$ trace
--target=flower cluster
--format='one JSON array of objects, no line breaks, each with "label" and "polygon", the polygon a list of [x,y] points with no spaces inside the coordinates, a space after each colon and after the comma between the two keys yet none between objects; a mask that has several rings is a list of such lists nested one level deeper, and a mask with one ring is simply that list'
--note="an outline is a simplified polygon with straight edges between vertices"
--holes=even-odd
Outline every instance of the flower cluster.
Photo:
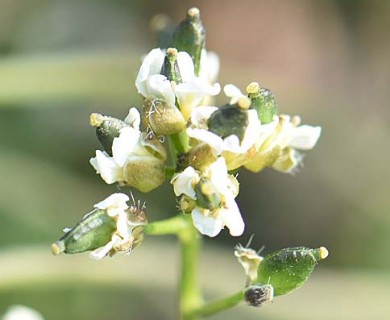
[{"label": "flower cluster", "polygon": [[[244,231],[244,223],[236,199],[239,189],[236,173],[242,167],[256,173],[268,167],[286,173],[295,173],[302,162],[302,150],[308,150],[314,147],[321,133],[321,128],[300,124],[300,117],[277,114],[277,106],[272,92],[255,82],[249,84],[244,95],[236,86],[229,84],[224,87],[227,103],[221,106],[213,105],[213,98],[220,93],[221,87],[215,81],[219,68],[218,56],[205,50],[205,34],[198,9],[193,8],[188,11],[186,19],[178,25],[166,47],[152,49],[144,58],[134,84],[143,101],[141,108],[131,108],[127,117],[123,120],[96,113],[92,114],[90,121],[104,150],[97,150],[94,157],[90,159],[91,165],[106,183],[135,188],[143,192],[148,192],[158,187],[166,180],[170,180],[181,211],[185,214],[190,214],[194,225],[200,233],[213,238],[226,226],[232,236],[240,236]],[[101,247],[85,246],[90,250],[94,249],[93,257],[98,258],[128,249],[117,249],[124,247],[132,248],[134,243],[134,231],[138,225],[129,224],[127,196],[116,194],[95,206],[97,212],[103,211],[109,217],[116,221],[115,227],[106,232],[106,243],[100,242]],[[66,249],[61,241],[55,244],[54,252],[72,251],[66,243]],[[89,226],[88,217],[79,222],[85,226]]]}]

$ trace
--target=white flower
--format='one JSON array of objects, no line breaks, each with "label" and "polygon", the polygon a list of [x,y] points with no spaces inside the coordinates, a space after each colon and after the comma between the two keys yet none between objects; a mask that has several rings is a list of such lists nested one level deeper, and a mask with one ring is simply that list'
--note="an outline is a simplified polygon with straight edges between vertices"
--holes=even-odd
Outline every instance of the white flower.
[{"label": "white flower", "polygon": [[[228,174],[226,164],[224,158],[220,157],[219,159],[201,172],[196,171],[193,167],[188,167],[182,172],[175,175],[170,182],[173,184],[175,195],[178,196],[184,195],[196,201],[196,207],[191,212],[194,225],[198,229],[200,233],[213,237],[217,235],[225,226],[229,228],[231,236],[240,236],[244,230],[244,224],[238,207],[234,199],[238,193],[238,184],[233,182],[235,178]],[[202,206],[202,200],[197,198],[197,193],[196,189],[201,182],[201,178],[211,184],[212,194],[205,193],[204,195],[214,197],[221,200],[219,204],[215,209],[209,209]]]},{"label": "white flower", "polygon": [[103,151],[97,150],[96,157],[90,159],[91,164],[106,183],[111,184],[117,182],[134,187],[144,192],[150,191],[160,185],[164,180],[164,162],[166,158],[165,150],[161,144],[157,139],[152,140],[150,139],[146,140],[139,130],[140,116],[136,108],[131,108],[126,120],[132,126],[121,129],[119,137],[114,138],[112,146],[112,157]]},{"label": "white flower", "polygon": [[255,144],[261,131],[261,125],[255,110],[249,110],[245,111],[247,115],[247,125],[245,129],[244,135],[241,141],[237,135],[233,134],[223,138],[208,130],[207,122],[210,117],[219,108],[210,106],[201,106],[194,109],[191,115],[191,125],[187,130],[188,136],[202,143],[208,144],[213,150],[216,156],[220,155],[224,156],[229,170],[236,169],[242,165],[246,154]]},{"label": "white flower", "polygon": [[133,221],[130,216],[131,212],[128,212],[129,207],[126,202],[129,201],[129,197],[122,193],[115,193],[104,200],[94,205],[95,208],[105,210],[108,216],[112,217],[116,222],[116,230],[113,234],[110,241],[106,244],[90,253],[90,257],[95,260],[99,260],[108,255],[111,255],[116,252],[122,252],[129,254],[136,244],[139,239],[135,236],[134,229],[138,226],[145,224],[145,221]]},{"label": "white flower", "polygon": [[136,79],[136,85],[138,92],[146,98],[152,98],[161,99],[171,105],[175,105],[176,97],[180,109],[185,119],[188,120],[192,109],[200,103],[204,97],[211,95],[217,95],[220,91],[220,87],[218,83],[211,85],[208,81],[209,77],[206,79],[205,72],[201,78],[194,75],[194,66],[191,57],[185,52],[179,52],[177,56],[177,62],[179,67],[182,83],[178,84],[172,83],[165,75],[160,75],[165,56],[165,52],[158,48],[150,51],[143,61],[140,70]]},{"label": "white flower", "polygon": [[252,171],[257,172],[270,165],[275,169],[283,172],[292,173],[301,162],[302,158],[302,154],[297,150],[310,150],[316,145],[321,133],[321,127],[305,125],[299,126],[300,122],[300,117],[295,117],[291,118],[287,115],[281,115],[278,117],[275,116],[272,122],[266,125],[267,129],[263,134],[258,136],[258,140],[256,144],[257,151],[252,160],[245,164],[246,168]]},{"label": "white flower", "polygon": [[35,310],[25,306],[21,305],[12,305],[3,316],[1,319],[4,320],[44,320],[43,316],[38,312]]}]

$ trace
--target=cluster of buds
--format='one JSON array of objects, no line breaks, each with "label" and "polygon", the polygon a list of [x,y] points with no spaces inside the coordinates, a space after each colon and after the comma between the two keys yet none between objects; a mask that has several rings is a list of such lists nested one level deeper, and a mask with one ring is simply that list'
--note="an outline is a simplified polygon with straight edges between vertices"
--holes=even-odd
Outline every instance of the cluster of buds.
[{"label": "cluster of buds", "polygon": [[[186,18],[178,25],[165,45],[150,51],[144,58],[135,82],[138,93],[144,98],[141,108],[132,108],[124,120],[96,113],[91,114],[90,123],[95,129],[103,150],[97,150],[90,163],[106,184],[116,184],[148,192],[160,186],[166,179],[170,180],[182,213],[191,215],[194,225],[200,233],[212,237],[217,236],[226,226],[232,236],[240,236],[244,231],[245,224],[235,199],[239,192],[239,184],[235,172],[242,167],[254,172],[258,172],[268,167],[287,173],[295,172],[301,163],[302,155],[299,150],[308,150],[314,147],[320,135],[321,128],[300,124],[300,118],[277,114],[277,106],[272,92],[255,82],[249,84],[244,95],[235,85],[229,84],[224,87],[227,103],[222,106],[212,105],[213,98],[221,92],[221,86],[215,82],[219,67],[218,56],[205,50],[205,33],[197,7],[188,11]],[[138,216],[143,210],[126,204],[128,197],[123,194],[115,194],[95,206],[95,210],[86,216],[51,247],[54,253],[72,253],[93,250],[92,257],[99,258],[119,252],[129,253],[142,239],[142,225],[146,223],[146,216]],[[167,141],[170,145],[170,158],[167,151]],[[248,269],[252,279],[253,270]]]}]

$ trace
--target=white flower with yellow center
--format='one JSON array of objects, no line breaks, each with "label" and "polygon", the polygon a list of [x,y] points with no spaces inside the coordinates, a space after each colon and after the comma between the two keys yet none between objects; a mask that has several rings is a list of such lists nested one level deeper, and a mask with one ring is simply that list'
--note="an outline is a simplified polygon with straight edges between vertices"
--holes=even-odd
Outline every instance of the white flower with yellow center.
[{"label": "white flower with yellow center", "polygon": [[200,172],[191,167],[187,167],[184,171],[175,175],[171,181],[176,196],[181,196],[186,197],[195,203],[191,211],[192,219],[195,226],[202,234],[214,237],[226,226],[229,230],[232,236],[240,236],[244,230],[244,223],[235,199],[238,193],[238,182],[234,177],[228,174],[226,164],[224,158],[220,157],[217,161],[205,168]]},{"label": "white flower with yellow center", "polygon": [[157,48],[150,51],[143,61],[139,72],[136,79],[136,86],[139,93],[145,98],[150,98],[161,99],[171,105],[175,105],[176,99],[180,110],[187,121],[193,108],[201,103],[204,97],[217,95],[220,91],[220,86],[217,82],[212,86],[208,81],[214,75],[209,75],[205,70],[201,77],[196,77],[194,71],[194,65],[190,56],[185,52],[179,52],[177,55],[177,62],[182,82],[180,83],[171,82],[166,76],[161,74],[161,72],[166,53],[162,50]]},{"label": "white flower with yellow center", "polygon": [[129,127],[125,127],[120,130],[120,136],[113,139],[112,150],[112,158],[107,152],[98,150],[96,152],[96,157],[90,159],[91,164],[106,183],[111,184],[117,182],[121,184],[132,186],[144,192],[149,191],[159,186],[165,179],[164,166],[164,162],[166,158],[166,151],[159,141],[154,137],[149,137],[139,131],[140,117],[139,112],[133,107],[125,121],[129,123]]}]

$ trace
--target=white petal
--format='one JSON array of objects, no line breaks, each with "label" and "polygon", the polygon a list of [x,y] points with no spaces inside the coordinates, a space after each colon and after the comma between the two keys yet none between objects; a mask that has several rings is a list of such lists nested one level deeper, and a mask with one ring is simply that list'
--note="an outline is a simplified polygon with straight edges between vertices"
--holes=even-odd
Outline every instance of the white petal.
[{"label": "white petal", "polygon": [[131,233],[131,232],[130,228],[128,224],[128,220],[126,211],[121,211],[119,215],[117,217],[117,224],[116,222],[117,230],[118,234],[124,239],[128,239],[130,237]]},{"label": "white petal", "polygon": [[226,163],[224,158],[223,157],[219,157],[216,161],[209,166],[209,178],[212,183],[222,195],[229,191],[228,190],[228,182],[229,184],[228,173]]},{"label": "white petal", "polygon": [[121,167],[123,167],[127,161],[128,157],[134,153],[138,145],[140,137],[140,132],[130,127],[126,127],[121,129],[120,136],[115,138],[114,138],[112,147],[113,157],[116,163]]},{"label": "white petal", "polygon": [[182,78],[182,82],[187,82],[194,78],[194,66],[193,61],[189,54],[188,53],[183,51],[184,52],[179,52],[177,58],[177,62],[179,67],[181,78]]},{"label": "white petal", "polygon": [[146,97],[147,93],[145,82],[148,78],[150,76],[154,74],[160,74],[162,66],[165,56],[161,49],[157,48],[150,51],[143,61],[135,82],[139,93]]},{"label": "white petal", "polygon": [[136,130],[139,131],[140,123],[140,115],[139,111],[135,108],[134,107],[130,109],[128,114],[124,121],[128,123],[128,124]]},{"label": "white petal", "polygon": [[97,172],[107,184],[111,184],[118,181],[123,181],[123,175],[122,168],[115,162],[113,158],[104,153],[97,149],[96,153],[96,157],[90,159],[90,162]]},{"label": "white petal", "polygon": [[200,73],[199,77],[205,80],[209,83],[214,83],[217,78],[219,71],[220,66],[219,59],[218,55],[216,53],[208,51],[208,52],[204,49],[202,49],[200,65]]},{"label": "white petal", "polygon": [[241,215],[238,207],[233,197],[228,197],[226,200],[226,204],[227,208],[223,208],[219,210],[218,216],[229,229],[230,233],[230,235],[235,236],[239,236],[243,234],[245,226],[244,222]]},{"label": "white petal", "polygon": [[317,142],[320,136],[321,132],[321,127],[318,126],[316,127],[311,126],[307,125],[302,125],[292,130],[291,135],[291,139],[289,143],[289,147],[290,146],[297,149],[305,150],[309,150],[313,148]]},{"label": "white petal", "polygon": [[218,235],[223,228],[223,224],[222,220],[217,217],[206,216],[202,214],[202,213],[199,209],[195,208],[192,212],[192,217],[194,225],[198,230],[201,233],[210,237],[214,237]]},{"label": "white petal", "polygon": [[191,115],[191,123],[198,128],[207,128],[207,121],[209,118],[218,108],[213,106],[200,106],[193,109]]},{"label": "white petal", "polygon": [[146,81],[147,93],[147,98],[156,98],[164,100],[167,104],[171,105],[175,105],[175,94],[172,88],[171,82],[165,76],[160,74],[150,76]]},{"label": "white petal", "polygon": [[270,137],[274,132],[279,122],[279,117],[275,115],[270,123],[265,124],[261,124],[258,134],[256,136],[256,144],[259,148],[264,143],[266,139]]},{"label": "white petal", "polygon": [[126,202],[129,201],[129,196],[123,193],[114,193],[102,201],[94,205],[94,207],[99,209],[118,208],[122,210],[127,210],[128,206]]},{"label": "white petal", "polygon": [[220,155],[222,152],[224,147],[224,143],[222,139],[217,135],[209,131],[201,129],[196,129],[188,128],[187,131],[188,136],[199,141],[201,141],[207,144],[211,147],[212,147],[216,155]]},{"label": "white petal", "polygon": [[198,174],[194,169],[193,167],[187,167],[184,171],[178,174],[174,175],[172,179],[171,180],[171,184],[172,182],[174,188],[174,192],[176,196],[181,196],[179,195],[184,194],[195,200],[196,199],[196,195],[193,186],[193,182],[199,179],[199,175]]},{"label": "white petal", "polygon": [[199,78],[194,78],[189,82],[180,84],[176,86],[175,91],[177,98],[178,98],[178,102],[181,108],[189,108],[191,109],[198,105],[202,101],[203,97],[211,95],[212,96],[219,94],[220,90],[220,85],[217,83],[213,85],[210,85],[204,81]]},{"label": "white petal", "polygon": [[242,142],[241,143],[241,148],[240,153],[244,153],[246,152],[256,143],[257,137],[261,129],[261,124],[256,111],[254,110],[248,110],[248,125],[245,131],[244,137]]},{"label": "white petal", "polygon": [[233,104],[237,102],[240,97],[246,97],[240,90],[239,88],[232,84],[228,84],[224,86],[223,90],[226,96],[230,98],[232,98],[231,99],[230,103]]}]

